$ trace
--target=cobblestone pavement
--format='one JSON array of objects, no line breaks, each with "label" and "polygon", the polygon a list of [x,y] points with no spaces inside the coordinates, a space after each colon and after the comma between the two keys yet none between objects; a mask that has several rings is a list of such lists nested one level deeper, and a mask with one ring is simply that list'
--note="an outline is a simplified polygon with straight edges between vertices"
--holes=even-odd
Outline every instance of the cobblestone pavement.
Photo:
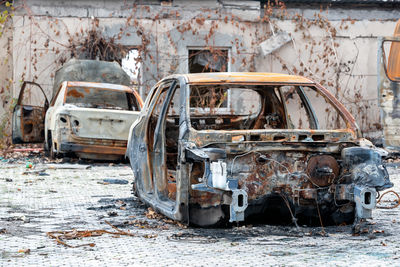
[{"label": "cobblestone pavement", "polygon": [[[73,164],[35,164],[34,169],[26,169],[25,164],[7,163],[0,163],[0,266],[99,266],[162,266],[179,265],[202,266],[275,266],[322,265],[326,266],[373,265],[400,266],[400,225],[399,208],[391,209],[378,209],[374,211],[374,219],[370,221],[370,232],[357,236],[351,235],[351,226],[325,227],[328,236],[320,236],[321,228],[301,227],[300,231],[293,227],[273,226],[246,226],[218,229],[185,228],[150,211],[132,196],[130,183],[132,178],[130,166],[121,164],[96,164],[88,166]],[[67,247],[48,237],[46,233],[52,231],[69,231],[73,229],[80,230],[106,230],[112,232],[120,230],[134,234],[134,236],[106,234],[63,241],[68,245],[73,246],[95,243],[91,246]],[[395,190],[399,192],[400,172],[395,167],[391,167],[392,180],[396,185]],[[106,221],[118,228],[112,228]]]}]

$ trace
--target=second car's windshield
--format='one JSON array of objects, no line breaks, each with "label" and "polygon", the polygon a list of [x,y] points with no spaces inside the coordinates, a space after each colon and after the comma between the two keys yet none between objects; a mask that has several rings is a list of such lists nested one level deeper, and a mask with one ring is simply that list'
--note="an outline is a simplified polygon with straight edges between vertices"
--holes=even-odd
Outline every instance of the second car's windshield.
[{"label": "second car's windshield", "polygon": [[101,88],[81,87],[68,87],[67,90],[65,103],[75,105],[79,107],[93,108],[106,109],[129,110],[137,110],[133,95],[124,91],[110,90]]}]

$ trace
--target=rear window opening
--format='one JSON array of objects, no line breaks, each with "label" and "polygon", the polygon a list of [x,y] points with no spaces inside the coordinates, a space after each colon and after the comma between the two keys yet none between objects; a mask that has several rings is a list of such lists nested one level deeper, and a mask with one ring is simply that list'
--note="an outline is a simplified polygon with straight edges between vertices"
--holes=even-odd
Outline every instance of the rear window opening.
[{"label": "rear window opening", "polygon": [[128,93],[124,91],[111,90],[99,88],[81,87],[67,87],[65,104],[72,104],[79,107],[90,108],[106,109],[127,110],[139,110],[138,105],[135,98],[133,94]]}]

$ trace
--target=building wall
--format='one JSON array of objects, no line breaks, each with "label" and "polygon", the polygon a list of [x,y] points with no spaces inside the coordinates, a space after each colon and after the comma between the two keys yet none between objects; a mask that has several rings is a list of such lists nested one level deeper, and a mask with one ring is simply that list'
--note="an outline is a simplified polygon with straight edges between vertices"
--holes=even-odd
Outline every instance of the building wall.
[{"label": "building wall", "polygon": [[11,28],[11,23],[7,22],[0,38],[0,139],[10,134],[9,116],[6,114],[10,114],[11,109],[12,105],[15,101],[12,96],[13,96],[13,83],[12,79],[13,75],[12,52],[12,46],[13,36]]},{"label": "building wall", "polygon": [[[377,37],[392,35],[396,18],[400,17],[400,11],[389,9],[331,9],[326,12],[311,8],[276,8],[273,15],[262,9],[257,1],[175,1],[171,4],[162,4],[158,1],[144,1],[134,4],[134,1],[117,2],[113,1],[32,1],[16,1],[15,6],[21,5],[13,19],[12,51],[13,55],[13,96],[17,97],[21,80],[34,80],[43,86],[50,98],[52,90],[52,81],[56,70],[71,57],[71,43],[85,36],[85,33],[95,25],[107,37],[114,37],[115,42],[125,45],[139,48],[143,60],[140,79],[140,92],[144,98],[152,85],[164,76],[175,73],[184,73],[188,71],[188,48],[220,48],[229,50],[229,71],[245,71],[278,72],[303,75],[321,83],[337,96],[352,113],[366,136],[380,136],[379,110],[377,104]],[[291,33],[292,39],[270,54],[264,56],[259,46],[268,46],[270,38],[280,32]]]}]

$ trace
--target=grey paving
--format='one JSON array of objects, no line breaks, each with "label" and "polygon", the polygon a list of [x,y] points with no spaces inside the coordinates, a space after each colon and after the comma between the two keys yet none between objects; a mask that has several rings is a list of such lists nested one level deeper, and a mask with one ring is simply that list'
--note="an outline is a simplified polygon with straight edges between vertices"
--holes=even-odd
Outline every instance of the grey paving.
[{"label": "grey paving", "polygon": [[[0,233],[0,261],[0,266],[173,266],[189,265],[194,266],[291,266],[308,265],[341,266],[362,265],[375,266],[400,265],[400,215],[399,208],[387,210],[381,209],[374,211],[374,219],[370,221],[370,232],[359,236],[351,236],[351,226],[327,227],[328,237],[320,236],[321,228],[302,227],[299,232],[295,227],[271,226],[247,226],[217,229],[184,228],[163,218],[150,219],[145,216],[146,208],[131,195],[131,171],[128,165],[95,164],[90,169],[58,169],[46,164],[35,164],[35,170],[45,169],[45,175],[36,173],[22,174],[27,171],[25,164],[1,162],[0,167]],[[135,234],[135,236],[115,236],[107,234],[100,236],[65,241],[70,245],[77,245],[95,243],[94,247],[87,246],[75,248],[64,247],[45,235],[49,231],[90,230],[100,229],[116,231],[104,222],[108,221],[122,230]],[[400,172],[394,165],[389,170],[395,183],[395,190],[399,192]],[[117,180],[128,180],[128,184],[103,182]],[[28,249],[30,253],[21,252]]]}]

